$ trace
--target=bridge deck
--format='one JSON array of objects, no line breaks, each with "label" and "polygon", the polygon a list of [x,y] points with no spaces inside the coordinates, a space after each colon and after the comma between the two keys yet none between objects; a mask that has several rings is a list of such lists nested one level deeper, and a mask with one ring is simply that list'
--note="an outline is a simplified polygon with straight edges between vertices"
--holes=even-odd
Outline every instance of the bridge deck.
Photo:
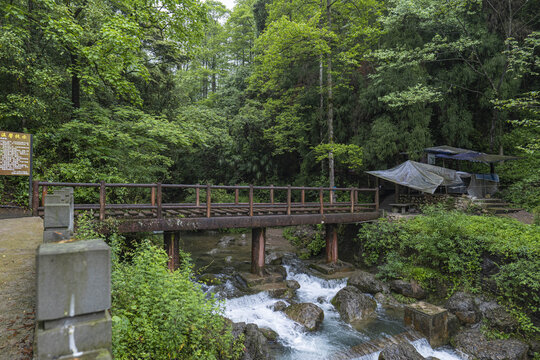
[{"label": "bridge deck", "polygon": [[[56,186],[62,186],[99,188],[99,204],[75,204],[76,213],[92,211],[99,220],[110,218],[118,219],[118,229],[122,232],[194,230],[242,227],[260,227],[326,223],[348,223],[374,220],[379,217],[378,204],[378,189],[293,187],[257,186],[226,186],[167,184],[122,184],[58,183],[34,182],[33,201],[34,215],[42,215],[44,208],[44,200],[49,189]],[[107,202],[107,188],[123,188],[130,190],[150,189],[146,197],[147,203],[132,204]],[[164,197],[162,190],[171,189],[194,189],[196,194],[196,202],[163,202]],[[218,189],[234,195],[235,202],[212,202],[212,193]],[[254,201],[254,189],[259,193],[269,192],[269,203]],[[375,198],[373,203],[359,203],[358,192],[366,192]],[[276,202],[273,194],[278,191],[286,192],[286,202]],[[248,192],[248,202],[240,202],[240,191]],[[344,198],[343,191],[351,201],[336,201],[330,196]],[[318,194],[318,201],[306,201],[306,195],[313,197]],[[174,199],[178,194],[166,197],[169,201]],[[41,206],[38,205],[41,186]],[[293,194],[298,201],[293,202]],[[207,200],[202,203],[201,198]]]}]

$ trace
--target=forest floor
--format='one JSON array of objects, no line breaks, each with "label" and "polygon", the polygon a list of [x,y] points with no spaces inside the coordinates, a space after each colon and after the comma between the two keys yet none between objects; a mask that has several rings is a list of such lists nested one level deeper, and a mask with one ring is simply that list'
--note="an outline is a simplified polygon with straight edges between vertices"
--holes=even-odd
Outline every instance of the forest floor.
[{"label": "forest floor", "polygon": [[34,335],[35,318],[34,314],[36,293],[35,264],[36,249],[43,239],[43,220],[38,217],[25,217],[0,220],[0,360],[21,360],[32,359],[33,355],[32,347]]}]

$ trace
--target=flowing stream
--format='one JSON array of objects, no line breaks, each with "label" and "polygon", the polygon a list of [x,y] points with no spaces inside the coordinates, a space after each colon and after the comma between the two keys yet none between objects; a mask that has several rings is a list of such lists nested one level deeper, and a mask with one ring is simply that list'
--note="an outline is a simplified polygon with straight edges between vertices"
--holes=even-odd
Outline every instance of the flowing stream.
[{"label": "flowing stream", "polygon": [[[357,345],[382,337],[390,337],[407,331],[402,322],[403,313],[387,310],[378,304],[375,318],[358,323],[353,326],[342,321],[330,301],[340,289],[346,286],[346,279],[326,280],[313,275],[305,267],[302,261],[292,257],[286,258],[284,266],[288,272],[287,280],[295,280],[300,284],[295,301],[314,303],[324,310],[324,320],[319,330],[314,332],[304,331],[301,326],[288,318],[283,313],[273,311],[272,307],[276,302],[285,300],[272,298],[266,292],[250,295],[242,295],[228,275],[233,267],[247,268],[250,246],[244,244],[246,237],[238,236],[238,241],[225,248],[216,245],[223,234],[188,234],[183,237],[184,248],[191,253],[197,266],[206,266],[206,271],[212,267],[214,272],[220,264],[225,264],[223,272],[217,275],[225,280],[221,285],[207,287],[207,291],[216,293],[218,297],[225,299],[225,316],[235,322],[255,323],[260,327],[272,329],[279,335],[278,342],[280,346],[272,346],[272,358],[284,360],[308,360],[331,359],[333,355]],[[462,359],[451,348],[432,349],[425,338],[411,342],[423,357],[433,356],[442,360],[455,360]],[[378,352],[355,358],[365,360],[377,359]],[[250,244],[249,235],[246,242]],[[210,254],[213,261],[209,261]]]}]

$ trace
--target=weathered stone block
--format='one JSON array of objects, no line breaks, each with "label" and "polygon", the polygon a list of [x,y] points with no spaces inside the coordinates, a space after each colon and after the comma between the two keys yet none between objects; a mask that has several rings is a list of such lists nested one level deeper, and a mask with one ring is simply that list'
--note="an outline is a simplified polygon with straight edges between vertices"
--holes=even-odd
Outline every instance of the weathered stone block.
[{"label": "weathered stone block", "polygon": [[72,231],[73,229],[73,215],[74,209],[73,188],[63,188],[55,190],[55,194],[50,194],[45,197],[44,223],[44,229],[53,228],[66,228]]},{"label": "weathered stone block", "polygon": [[56,242],[72,238],[73,234],[74,233],[70,230],[66,228],[61,228],[57,229],[50,229],[44,230],[43,235],[43,242],[45,243]]},{"label": "weathered stone block", "polygon": [[442,346],[448,342],[448,313],[446,309],[430,304],[423,302],[419,302],[405,307],[404,319],[405,325],[411,326],[411,327],[425,335],[432,347]]},{"label": "weathered stone block", "polygon": [[112,360],[112,356],[109,350],[103,349],[100,350],[84,352],[80,355],[75,355],[71,354],[71,355],[62,356],[57,360]]},{"label": "weathered stone block", "polygon": [[40,245],[37,251],[37,321],[60,319],[64,317],[71,317],[83,314],[87,314],[109,309],[111,304],[110,293],[110,248],[101,240],[89,240],[64,243],[50,243]]},{"label": "weathered stone block", "polygon": [[[41,328],[37,329],[36,336],[36,347],[33,352],[39,360],[53,359],[57,359],[62,356],[67,356],[66,359],[70,359],[70,357],[79,358],[85,353],[95,352],[96,349],[103,349],[111,353],[112,326],[111,319],[107,311],[103,311],[101,316],[98,320],[81,321],[77,317],[71,318],[64,325],[47,330]],[[98,359],[90,357],[89,359]],[[99,359],[107,359],[105,357]]]}]

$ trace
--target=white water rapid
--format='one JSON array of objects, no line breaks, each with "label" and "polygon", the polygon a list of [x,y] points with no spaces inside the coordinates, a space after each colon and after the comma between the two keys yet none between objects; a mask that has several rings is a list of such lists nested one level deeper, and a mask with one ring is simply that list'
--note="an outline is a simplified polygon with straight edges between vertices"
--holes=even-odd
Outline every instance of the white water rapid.
[{"label": "white water rapid", "polygon": [[[270,328],[279,334],[279,341],[283,348],[278,354],[274,354],[276,359],[285,360],[313,360],[330,359],[336,352],[346,350],[353,346],[381,337],[394,335],[405,331],[401,320],[389,316],[379,304],[377,310],[377,319],[369,322],[356,329],[342,321],[330,301],[340,289],[346,286],[346,279],[340,280],[326,280],[303,273],[296,273],[293,266],[285,266],[288,274],[287,279],[298,281],[301,287],[297,291],[298,302],[310,302],[316,304],[324,310],[324,320],[320,330],[311,333],[304,331],[301,326],[288,318],[282,312],[275,312],[271,308],[279,299],[272,298],[266,293],[260,293],[226,300],[225,316],[235,322],[255,323],[260,327]],[[412,342],[413,346],[425,357],[433,356],[443,360],[462,360],[451,349],[441,349],[433,350],[425,339]],[[374,353],[369,355],[357,358],[363,360],[377,359],[379,353]]]}]

